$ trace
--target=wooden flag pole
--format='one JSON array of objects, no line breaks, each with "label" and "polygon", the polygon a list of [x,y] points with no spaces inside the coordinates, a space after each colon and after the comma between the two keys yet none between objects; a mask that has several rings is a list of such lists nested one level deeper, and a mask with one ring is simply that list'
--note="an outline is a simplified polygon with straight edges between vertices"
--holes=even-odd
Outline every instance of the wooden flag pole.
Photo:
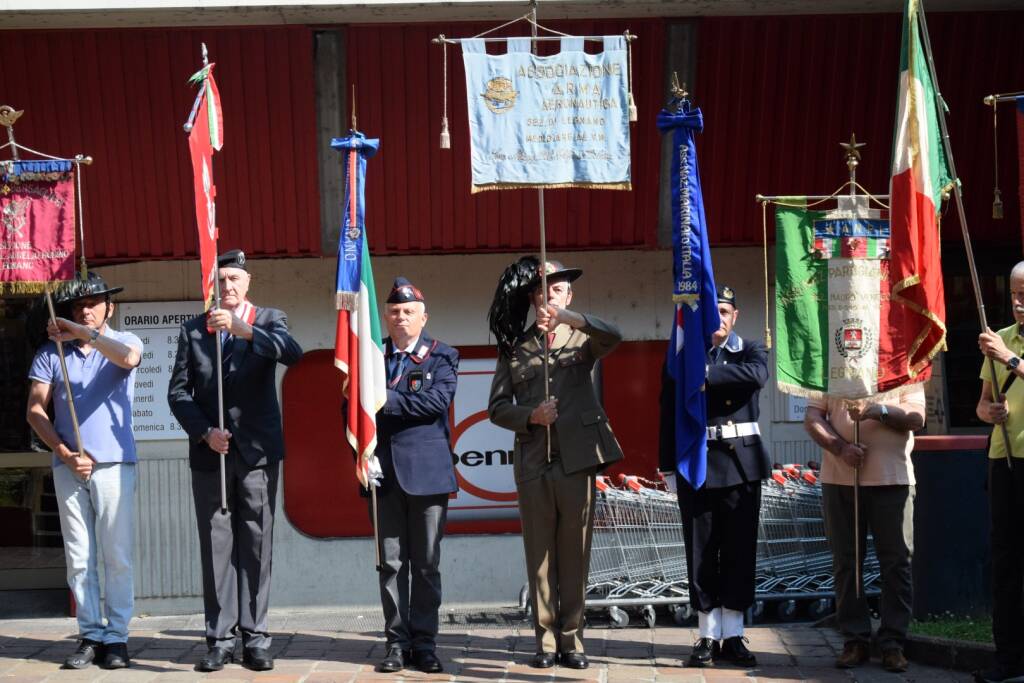
[{"label": "wooden flag pole", "polygon": [[[959,217],[966,258],[968,263],[973,292],[975,297],[979,321],[982,333],[989,330],[969,232],[961,192],[960,184],[953,157],[946,118],[947,108],[939,88],[924,11],[923,4],[919,2],[918,11],[923,41],[922,41],[928,67],[934,90],[935,104],[937,110],[942,142],[952,181],[952,192]],[[1013,470],[1013,453],[1006,422],[999,424],[1006,451],[1005,459],[1008,469]],[[988,358],[988,364],[991,380],[992,397],[994,402],[999,402],[999,384],[996,378],[995,364],[993,358]]]}]

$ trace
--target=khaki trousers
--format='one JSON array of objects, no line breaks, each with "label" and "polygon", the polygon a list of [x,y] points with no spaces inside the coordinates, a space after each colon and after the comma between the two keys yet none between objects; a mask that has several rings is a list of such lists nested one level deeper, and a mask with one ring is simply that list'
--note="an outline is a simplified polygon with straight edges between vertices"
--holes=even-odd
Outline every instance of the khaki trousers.
[{"label": "khaki trousers", "polygon": [[[881,574],[880,625],[875,638],[881,650],[904,645],[912,614],[913,505],[916,487],[907,485],[860,486],[859,532],[862,566],[868,531],[872,534]],[[866,598],[862,592],[860,599],[856,595],[856,572],[863,570],[854,563],[853,486],[823,484],[822,489],[822,502],[826,532],[832,552],[837,624],[846,641],[871,642],[871,622]]]},{"label": "khaki trousers", "polygon": [[594,468],[566,475],[560,461],[554,461],[541,476],[517,484],[530,595],[534,621],[537,652],[583,652],[584,605],[593,527]]}]

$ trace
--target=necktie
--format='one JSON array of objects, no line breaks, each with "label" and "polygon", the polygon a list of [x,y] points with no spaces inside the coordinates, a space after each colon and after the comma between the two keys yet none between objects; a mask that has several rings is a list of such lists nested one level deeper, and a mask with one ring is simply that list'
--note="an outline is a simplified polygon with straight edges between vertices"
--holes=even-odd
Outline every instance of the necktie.
[{"label": "necktie", "polygon": [[401,376],[407,354],[404,352],[394,352],[390,358],[388,378],[390,386],[395,386],[399,380]]},{"label": "necktie", "polygon": [[229,334],[226,332],[222,332],[222,364],[225,371],[227,370],[233,349],[234,340],[234,336]]}]

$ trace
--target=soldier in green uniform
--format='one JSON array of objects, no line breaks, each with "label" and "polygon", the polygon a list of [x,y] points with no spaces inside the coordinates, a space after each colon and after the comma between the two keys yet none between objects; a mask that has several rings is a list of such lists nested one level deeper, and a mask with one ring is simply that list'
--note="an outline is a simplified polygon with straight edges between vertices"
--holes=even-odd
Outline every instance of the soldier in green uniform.
[{"label": "soldier in green uniform", "polygon": [[[520,277],[516,288],[504,274],[492,307],[491,322],[499,342],[499,355],[490,394],[489,413],[492,423],[515,432],[514,465],[535,630],[536,653],[531,663],[536,668],[549,668],[557,662],[570,668],[585,669],[589,664],[583,650],[584,600],[592,534],[594,480],[598,470],[624,456],[595,393],[591,372],[597,360],[611,352],[621,340],[621,333],[612,325],[593,316],[570,310],[573,283],[583,271],[547,261],[547,292],[542,290],[538,261],[526,258],[509,268],[533,268],[532,276]],[[495,330],[495,310],[504,308],[510,298],[522,319],[503,330]],[[528,301],[535,312],[536,323],[524,331]],[[545,392],[544,351],[545,334],[548,341],[548,386]]]}]

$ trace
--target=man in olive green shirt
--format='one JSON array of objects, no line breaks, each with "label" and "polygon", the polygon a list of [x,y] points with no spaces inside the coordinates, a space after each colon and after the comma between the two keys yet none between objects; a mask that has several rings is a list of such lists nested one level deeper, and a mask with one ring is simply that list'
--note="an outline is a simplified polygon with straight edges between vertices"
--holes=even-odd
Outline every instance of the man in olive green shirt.
[{"label": "man in olive green shirt", "polygon": [[[492,423],[515,432],[514,467],[535,630],[536,653],[530,664],[536,668],[549,668],[557,662],[568,668],[583,669],[588,667],[582,639],[586,588],[593,523],[594,478],[599,469],[624,457],[597,397],[591,374],[596,362],[616,348],[622,335],[614,325],[569,309],[572,298],[571,283],[583,273],[550,260],[547,265],[547,292],[542,291],[539,273],[533,280],[529,294],[537,320],[520,338],[509,355],[500,352],[490,393],[489,414]],[[544,335],[548,336],[548,388],[545,384]]]},{"label": "man in olive green shirt", "polygon": [[[981,420],[994,425],[989,452],[989,487],[991,520],[992,604],[992,629],[996,653],[991,667],[977,675],[977,680],[992,681],[1020,680],[1024,673],[1024,610],[1022,604],[1024,581],[1024,546],[1020,523],[1024,513],[1024,380],[1024,365],[1021,361],[1024,343],[1024,261],[1012,268],[1010,276],[1010,292],[1015,323],[997,332],[987,329],[979,336],[979,346],[986,359],[981,369],[982,389],[976,412]],[[1009,437],[1014,467],[1010,468],[1002,428],[1004,424]],[[998,398],[993,398],[993,386],[997,387]],[[992,375],[992,365],[995,365],[995,384]]]}]

